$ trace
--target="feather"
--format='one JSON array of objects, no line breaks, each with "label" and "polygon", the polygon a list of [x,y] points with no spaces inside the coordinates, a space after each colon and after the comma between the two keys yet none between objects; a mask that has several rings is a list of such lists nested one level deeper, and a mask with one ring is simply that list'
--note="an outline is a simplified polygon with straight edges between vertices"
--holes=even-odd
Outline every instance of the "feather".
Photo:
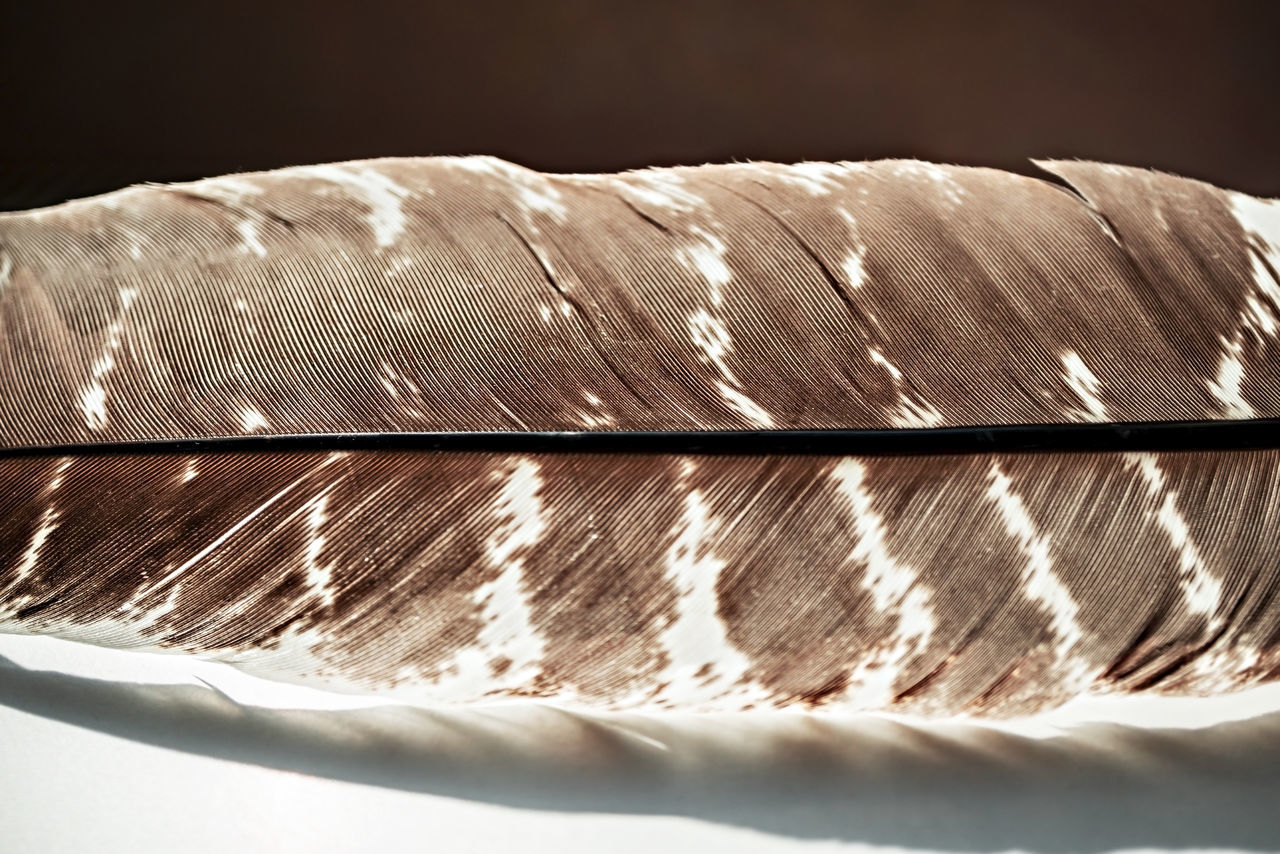
[{"label": "feather", "polygon": [[[1076,162],[1041,163],[1055,180],[913,162],[710,166],[604,175],[543,175],[490,157],[371,160],[131,189],[0,220],[0,630],[197,654],[280,679],[444,704],[522,698],[596,709],[731,709],[790,706],[1003,716],[1041,711],[1086,694],[1149,691],[1192,696],[1231,691],[1280,677],[1280,461],[1275,428],[1280,406],[1280,204],[1145,170]],[[1135,443],[1126,436],[1190,423],[1203,433],[1245,427],[1253,447]],[[1039,448],[948,446],[1029,428],[1043,433]],[[909,441],[911,453],[883,452],[884,441]]]}]

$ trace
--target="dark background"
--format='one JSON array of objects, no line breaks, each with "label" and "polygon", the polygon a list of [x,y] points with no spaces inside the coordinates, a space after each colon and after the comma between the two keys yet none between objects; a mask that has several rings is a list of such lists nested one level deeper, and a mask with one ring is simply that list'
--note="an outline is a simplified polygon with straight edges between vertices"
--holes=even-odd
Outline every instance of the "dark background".
[{"label": "dark background", "polygon": [[1028,156],[1072,156],[1158,167],[1259,194],[1280,196],[1280,2],[998,2],[878,2],[707,0],[547,0],[536,2],[303,3],[45,4],[5,0],[0,25],[0,206],[18,209],[148,180],[173,180],[301,163],[390,155],[494,153],[543,170],[585,171],[737,159],[852,159],[905,156],[1030,171]]}]

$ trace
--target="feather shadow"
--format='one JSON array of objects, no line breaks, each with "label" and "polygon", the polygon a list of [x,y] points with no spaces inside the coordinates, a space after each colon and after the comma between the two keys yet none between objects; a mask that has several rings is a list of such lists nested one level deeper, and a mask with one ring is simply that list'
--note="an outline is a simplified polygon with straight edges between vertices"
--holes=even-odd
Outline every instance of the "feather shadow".
[{"label": "feather shadow", "polygon": [[586,716],[539,706],[443,711],[393,706],[337,711],[267,709],[239,704],[216,690],[190,685],[151,685],[106,681],[24,668],[0,656],[0,705],[134,741],[202,755],[351,782],[529,809],[685,816],[793,837],[837,839],[896,846],[969,851],[1099,851],[1123,848],[1230,848],[1271,851],[1280,831],[1273,795],[1280,787],[1280,713],[1198,730],[1159,730],[1105,724],[1078,728],[1063,736],[1038,739],[982,728],[953,725],[918,727],[878,718],[831,718],[788,714],[646,717],[634,715]]}]

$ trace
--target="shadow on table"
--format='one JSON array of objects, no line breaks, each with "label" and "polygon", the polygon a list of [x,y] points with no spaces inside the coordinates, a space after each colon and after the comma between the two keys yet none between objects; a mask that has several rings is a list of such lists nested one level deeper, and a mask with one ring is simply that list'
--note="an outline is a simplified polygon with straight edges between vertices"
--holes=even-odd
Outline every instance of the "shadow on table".
[{"label": "shadow on table", "polygon": [[686,816],[800,838],[849,840],[881,845],[958,850],[1102,851],[1120,848],[1239,848],[1267,851],[1280,844],[1280,713],[1199,730],[1158,730],[1098,724],[1045,740],[961,725],[917,727],[877,718],[841,718],[782,714],[652,717],[634,715],[588,716],[541,707],[440,711],[392,706],[343,711],[285,710],[245,707],[206,687],[111,682],[25,669],[0,656],[0,705],[160,747],[347,781],[530,809]]}]

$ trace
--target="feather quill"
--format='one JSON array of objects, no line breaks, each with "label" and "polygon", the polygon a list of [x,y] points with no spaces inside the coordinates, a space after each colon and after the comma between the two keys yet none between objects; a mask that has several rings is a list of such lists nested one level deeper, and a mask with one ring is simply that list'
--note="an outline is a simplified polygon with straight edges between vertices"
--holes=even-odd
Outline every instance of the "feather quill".
[{"label": "feather quill", "polygon": [[[1041,163],[1056,180],[913,162],[710,166],[604,175],[546,175],[482,157],[373,160],[135,188],[0,220],[0,629],[218,658],[271,677],[439,703],[525,698],[598,709],[732,709],[783,705],[1003,716],[1039,711],[1088,693],[1216,694],[1280,677],[1280,457],[1269,420],[1280,416],[1280,204],[1149,171],[1079,162]],[[756,453],[718,445],[720,432],[865,430],[928,437],[961,428],[1183,422],[1254,424],[1262,447],[878,454],[858,450]],[[486,443],[485,436],[586,432],[615,435],[614,453]],[[369,435],[480,434],[467,449],[382,448],[340,441]],[[706,436],[695,450],[645,452],[638,431]],[[331,436],[334,441],[288,446],[243,437]]]}]

